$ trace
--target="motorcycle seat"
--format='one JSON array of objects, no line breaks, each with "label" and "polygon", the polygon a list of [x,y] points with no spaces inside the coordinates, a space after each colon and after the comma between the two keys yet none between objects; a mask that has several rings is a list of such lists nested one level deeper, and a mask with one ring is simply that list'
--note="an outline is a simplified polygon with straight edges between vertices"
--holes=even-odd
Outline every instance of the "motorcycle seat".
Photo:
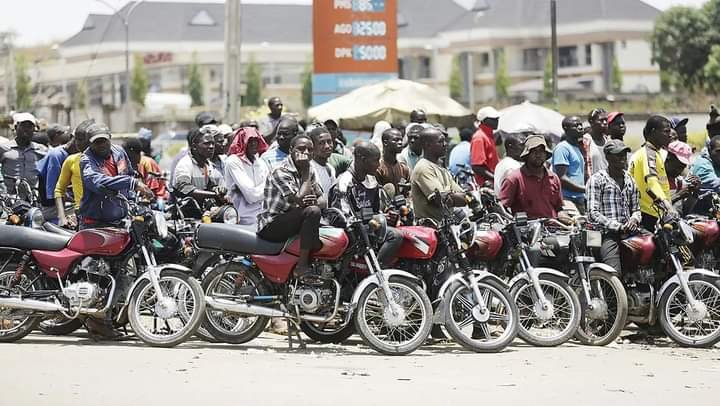
[{"label": "motorcycle seat", "polygon": [[210,249],[222,251],[227,251],[244,254],[267,255],[278,255],[284,248],[285,242],[276,243],[267,241],[260,238],[256,233],[235,225],[219,223],[213,223],[209,224],[202,224],[198,226],[196,233],[195,244],[200,248]]},{"label": "motorcycle seat", "polygon": [[5,225],[0,225],[0,247],[10,247],[22,249],[27,249],[51,251],[59,251],[65,248],[70,240],[72,236],[57,234],[25,227]]}]

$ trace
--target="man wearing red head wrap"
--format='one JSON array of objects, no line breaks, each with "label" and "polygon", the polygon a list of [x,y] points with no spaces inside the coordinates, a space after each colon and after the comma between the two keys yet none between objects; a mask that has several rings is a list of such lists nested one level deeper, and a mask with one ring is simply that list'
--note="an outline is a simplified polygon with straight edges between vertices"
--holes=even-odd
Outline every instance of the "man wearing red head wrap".
[{"label": "man wearing red head wrap", "polygon": [[263,137],[254,127],[244,127],[237,130],[228,151],[228,155],[225,162],[225,177],[226,187],[229,192],[233,203],[238,212],[239,224],[245,227],[249,230],[256,231],[257,216],[262,210],[262,205],[266,180],[270,172],[270,168],[266,161],[258,157],[268,149],[268,147]]}]

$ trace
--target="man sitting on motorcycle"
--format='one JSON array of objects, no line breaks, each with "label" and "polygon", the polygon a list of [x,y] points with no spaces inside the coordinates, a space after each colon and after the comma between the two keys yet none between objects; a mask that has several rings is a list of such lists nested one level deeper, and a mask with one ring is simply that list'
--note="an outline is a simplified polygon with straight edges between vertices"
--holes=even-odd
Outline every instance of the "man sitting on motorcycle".
[{"label": "man sitting on motorcycle", "polygon": [[266,183],[265,190],[265,198],[263,202],[263,212],[258,215],[258,236],[263,239],[274,242],[283,242],[296,235],[300,234],[300,247],[299,258],[294,271],[295,278],[300,278],[310,271],[309,256],[311,250],[320,248],[319,231],[321,216],[321,207],[326,207],[326,202],[322,197],[322,190],[316,179],[310,163],[313,157],[314,146],[312,141],[307,135],[300,135],[294,138],[290,146],[289,155],[283,162],[272,171]]},{"label": "man sitting on motorcycle", "polygon": [[602,261],[621,273],[621,262],[619,250],[619,244],[622,234],[636,231],[641,220],[641,214],[639,204],[640,195],[635,181],[626,173],[627,165],[627,154],[632,150],[619,140],[608,140],[603,149],[608,165],[607,170],[603,169],[592,175],[588,182],[587,188],[588,198],[588,213],[590,222],[601,230],[603,238],[600,254]]},{"label": "man sitting on motorcycle", "polygon": [[[374,214],[379,214],[383,212],[384,199],[381,195],[381,189],[375,177],[380,164],[380,150],[373,144],[365,140],[356,145],[353,153],[354,161],[350,168],[338,177],[336,185],[331,189],[330,194],[329,206],[340,209],[346,215],[350,213],[350,206],[358,213],[364,209],[371,209]],[[402,245],[403,237],[399,231],[392,227],[387,227],[387,233],[378,253],[378,261],[383,268],[389,267],[397,255]]]},{"label": "man sitting on motorcycle", "polygon": [[[189,153],[181,159],[176,166],[173,181],[173,193],[176,198],[193,197],[200,205],[207,199],[214,199],[220,204],[224,204],[226,191],[224,187],[223,176],[210,161],[214,154],[215,148],[215,141],[214,137],[216,126],[212,125],[207,125],[192,131],[188,134]],[[192,217],[200,217],[203,213],[195,213]]]}]

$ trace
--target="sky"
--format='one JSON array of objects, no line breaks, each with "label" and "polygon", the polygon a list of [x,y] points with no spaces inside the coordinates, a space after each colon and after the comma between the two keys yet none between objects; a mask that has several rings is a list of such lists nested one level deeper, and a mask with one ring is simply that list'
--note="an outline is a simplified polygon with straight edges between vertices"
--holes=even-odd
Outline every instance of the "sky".
[{"label": "sky", "polygon": [[[1,0],[4,9],[0,13],[0,31],[12,30],[17,33],[16,43],[21,46],[26,46],[40,44],[50,44],[60,42],[78,32],[81,28],[88,14],[93,13],[112,14],[114,10],[97,0]],[[664,9],[673,5],[686,5],[697,6],[702,4],[706,0],[642,0],[660,9]],[[242,0],[246,3],[280,3],[284,4],[293,3],[309,4],[312,0]],[[118,9],[122,7],[129,0],[102,0]],[[174,1],[193,2],[222,3],[222,0],[176,0]]]}]

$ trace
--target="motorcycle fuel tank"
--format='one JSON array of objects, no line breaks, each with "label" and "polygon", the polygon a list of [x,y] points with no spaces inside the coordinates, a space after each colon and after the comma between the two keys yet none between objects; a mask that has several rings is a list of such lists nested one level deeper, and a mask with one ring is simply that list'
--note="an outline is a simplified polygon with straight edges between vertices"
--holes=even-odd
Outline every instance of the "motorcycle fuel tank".
[{"label": "motorcycle fuel tank", "polygon": [[504,242],[502,235],[498,232],[493,230],[478,230],[476,234],[473,247],[471,249],[471,256],[484,260],[491,260],[495,259],[501,250]]},{"label": "motorcycle fuel tank", "polygon": [[109,228],[99,228],[80,231],[73,236],[68,245],[68,249],[88,255],[114,256],[123,252],[130,242],[130,237],[127,231]]},{"label": "motorcycle fuel tank", "polygon": [[621,244],[622,250],[621,254],[623,261],[630,261],[635,264],[640,265],[649,265],[652,261],[656,246],[652,234],[640,234],[624,239]]},{"label": "motorcycle fuel tank", "polygon": [[402,226],[397,228],[403,234],[403,241],[397,258],[412,259],[431,259],[437,250],[438,240],[434,229],[428,227],[416,226]]},{"label": "motorcycle fuel tank", "polygon": [[696,240],[701,241],[704,248],[711,248],[717,241],[720,234],[720,227],[715,219],[707,220],[695,222],[691,225],[697,237]]},{"label": "motorcycle fuel tank", "polygon": [[[319,249],[311,252],[311,257],[316,259],[327,260],[334,260],[340,257],[348,247],[349,243],[349,238],[344,230],[340,228],[328,227],[321,227],[319,231],[320,240],[323,246]],[[300,246],[300,240],[298,236],[293,241],[289,243],[285,251],[295,256],[299,256]]]}]

